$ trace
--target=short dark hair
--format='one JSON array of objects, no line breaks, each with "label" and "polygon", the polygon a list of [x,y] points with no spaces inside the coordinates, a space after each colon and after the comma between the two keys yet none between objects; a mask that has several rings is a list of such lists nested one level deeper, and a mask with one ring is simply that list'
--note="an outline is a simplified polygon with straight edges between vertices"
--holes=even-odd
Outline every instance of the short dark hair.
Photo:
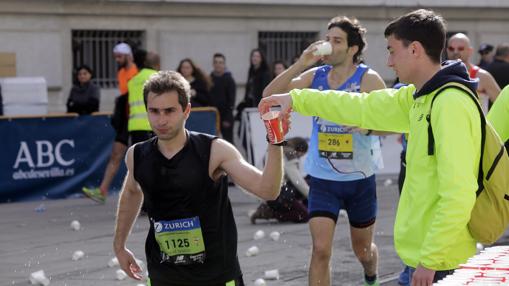
[{"label": "short dark hair", "polygon": [[401,40],[406,47],[412,42],[417,41],[423,46],[426,53],[433,62],[440,63],[442,52],[445,46],[446,38],[446,28],[444,19],[440,15],[436,14],[431,10],[419,9],[402,16],[392,21],[386,28],[384,33],[385,37],[394,36],[396,39]]},{"label": "short dark hair", "polygon": [[298,152],[306,153],[308,149],[308,145],[307,140],[301,137],[294,137],[289,139],[288,140],[288,145]]},{"label": "short dark hair", "polygon": [[94,78],[95,75],[93,69],[89,66],[85,64],[83,64],[76,68],[76,74],[78,74],[80,70],[84,69],[85,70],[89,73],[91,74],[91,78]]},{"label": "short dark hair", "polygon": [[143,93],[145,106],[147,106],[147,99],[150,92],[155,94],[157,96],[167,92],[176,91],[178,94],[178,101],[181,106],[183,110],[185,110],[190,101],[190,87],[189,83],[180,73],[173,71],[159,71],[151,76],[145,83],[143,87]]},{"label": "short dark hair", "polygon": [[213,58],[215,58],[219,57],[226,61],[226,60],[225,56],[221,53],[215,53],[213,56]]},{"label": "short dark hair", "polygon": [[504,43],[497,45],[495,56],[495,57],[499,57],[503,58],[509,55],[509,43]]},{"label": "short dark hair", "polygon": [[362,27],[357,19],[353,18],[351,19],[347,17],[343,16],[339,16],[330,20],[328,24],[328,30],[329,30],[335,27],[339,28],[344,31],[347,35],[347,43],[348,47],[358,46],[358,51],[353,57],[353,62],[358,64],[361,60],[362,54],[366,46],[366,41],[365,37],[366,29]]}]

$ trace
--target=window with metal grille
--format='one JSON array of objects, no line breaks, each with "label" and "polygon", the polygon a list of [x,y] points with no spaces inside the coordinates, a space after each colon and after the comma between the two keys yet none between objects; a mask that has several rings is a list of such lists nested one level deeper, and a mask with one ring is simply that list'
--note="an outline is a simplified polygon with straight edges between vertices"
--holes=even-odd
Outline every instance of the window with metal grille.
[{"label": "window with metal grille", "polygon": [[114,46],[120,42],[125,42],[129,44],[133,50],[133,52],[137,49],[142,47],[144,35],[144,31],[129,31],[107,30],[72,30],[72,37],[73,61],[73,70],[84,64],[89,66],[93,69],[95,76],[93,82],[103,88],[113,88],[117,87],[117,83],[116,76],[118,68],[112,53]]},{"label": "window with metal grille", "polygon": [[276,60],[282,60],[290,65],[295,57],[300,56],[301,52],[311,44],[318,39],[319,33],[317,32],[302,32],[280,31],[272,31],[268,32],[260,31],[258,34],[258,46],[265,54],[269,64]]}]

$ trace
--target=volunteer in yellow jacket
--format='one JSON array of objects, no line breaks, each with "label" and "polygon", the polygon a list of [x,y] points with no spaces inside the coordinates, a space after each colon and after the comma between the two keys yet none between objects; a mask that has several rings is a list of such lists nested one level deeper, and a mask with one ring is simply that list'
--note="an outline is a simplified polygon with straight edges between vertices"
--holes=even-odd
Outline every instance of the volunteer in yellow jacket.
[{"label": "volunteer in yellow jacket", "polygon": [[128,94],[129,112],[128,129],[130,140],[130,146],[149,139],[154,135],[148,120],[147,111],[144,101],[143,92],[143,88],[148,79],[160,69],[160,58],[158,54],[154,52],[148,52],[145,57],[143,67],[136,76],[133,77],[128,83]]},{"label": "volunteer in yellow jacket", "polygon": [[506,147],[509,151],[509,85],[502,90],[497,99],[490,110],[487,116],[488,121],[491,123],[505,144]]},{"label": "volunteer in yellow jacket", "polygon": [[442,17],[429,10],[420,9],[409,13],[391,22],[385,30],[388,52],[388,66],[393,68],[400,80],[410,85],[397,89],[386,89],[364,93],[356,93],[336,91],[293,90],[288,94],[274,95],[263,99],[259,106],[261,113],[271,106],[282,105],[283,115],[291,109],[305,115],[318,116],[337,123],[358,126],[362,128],[403,133],[409,133],[407,155],[407,175],[397,211],[394,233],[395,247],[403,262],[411,268],[412,285],[431,285],[448,274],[475,253],[475,242],[466,226],[476,199],[477,181],[481,143],[481,123],[476,105],[465,92],[452,88],[446,89],[435,101],[430,117],[435,143],[434,155],[428,155],[428,125],[427,118],[432,98],[444,84],[453,82],[464,86],[474,92],[478,84],[469,78],[465,65],[458,61],[440,64],[440,58],[445,42],[445,26]]}]

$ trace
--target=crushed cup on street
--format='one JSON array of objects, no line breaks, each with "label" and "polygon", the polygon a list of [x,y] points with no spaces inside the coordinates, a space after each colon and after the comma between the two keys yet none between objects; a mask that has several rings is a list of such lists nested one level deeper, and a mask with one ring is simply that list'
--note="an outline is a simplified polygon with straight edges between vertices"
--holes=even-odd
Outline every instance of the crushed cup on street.
[{"label": "crushed cup on street", "polygon": [[479,243],[476,243],[476,247],[477,251],[478,252],[482,251],[484,248],[484,247],[481,243],[477,242]]},{"label": "crushed cup on street", "polygon": [[332,47],[330,43],[328,42],[323,42],[319,44],[315,47],[317,48],[313,53],[314,56],[323,56],[332,54]]},{"label": "crushed cup on street", "polygon": [[116,276],[117,280],[124,280],[127,276],[127,275],[122,269],[118,269],[116,272]]},{"label": "crushed cup on street", "polygon": [[263,230],[259,230],[255,232],[254,237],[253,235],[254,240],[259,240],[264,238],[265,236],[265,232]]},{"label": "crushed cup on street", "polygon": [[258,279],[256,279],[254,283],[254,286],[266,286],[267,284],[264,279],[260,278]]},{"label": "crushed cup on street", "polygon": [[71,228],[76,231],[80,230],[81,226],[79,222],[80,221],[74,220],[73,220],[70,225]]},{"label": "crushed cup on street", "polygon": [[74,252],[72,256],[72,260],[75,261],[82,259],[84,256],[85,255],[83,251],[79,250],[78,250]]},{"label": "crushed cup on street", "polygon": [[40,285],[47,286],[50,284],[50,280],[46,277],[44,272],[43,270],[39,270],[30,274],[29,278],[31,285]]},{"label": "crushed cup on street", "polygon": [[113,257],[113,259],[112,257],[108,263],[108,267],[114,267],[119,265],[119,262],[117,258],[115,257]]},{"label": "crushed cup on street", "polygon": [[273,241],[278,241],[280,237],[280,233],[278,231],[274,231],[272,232],[271,232],[269,236],[270,236]]},{"label": "crushed cup on street", "polygon": [[257,246],[253,246],[249,248],[246,252],[246,256],[251,257],[251,256],[255,256],[259,254],[259,248]]},{"label": "crushed cup on street", "polygon": [[279,280],[279,271],[278,269],[274,269],[272,270],[268,270],[264,272],[264,278],[268,280]]},{"label": "crushed cup on street", "polygon": [[276,144],[280,143],[284,141],[284,137],[283,126],[281,119],[279,117],[280,112],[278,111],[270,111],[262,115],[262,117],[264,124],[266,128],[268,139],[270,144]]}]

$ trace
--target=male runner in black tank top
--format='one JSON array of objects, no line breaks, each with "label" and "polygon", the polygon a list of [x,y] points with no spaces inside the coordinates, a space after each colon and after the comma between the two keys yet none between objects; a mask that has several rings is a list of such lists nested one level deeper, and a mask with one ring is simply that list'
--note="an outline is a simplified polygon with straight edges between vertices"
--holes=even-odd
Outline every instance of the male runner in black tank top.
[{"label": "male runner in black tank top", "polygon": [[126,241],[141,205],[145,201],[150,224],[145,248],[151,285],[179,286],[183,285],[232,286],[244,285],[236,252],[237,232],[230,203],[227,194],[227,174],[241,187],[263,199],[272,200],[278,196],[282,179],[282,147],[269,144],[266,166],[262,172],[246,162],[234,146],[223,140],[209,135],[187,131],[184,127],[190,112],[190,88],[186,80],[179,73],[166,71],[153,75],[144,87],[144,97],[150,123],[156,137],[133,146],[127,151],[126,162],[128,170],[119,201],[114,242],[114,250],[122,269],[133,279],[142,280],[140,267],[136,263],[134,256],[126,247]]}]

